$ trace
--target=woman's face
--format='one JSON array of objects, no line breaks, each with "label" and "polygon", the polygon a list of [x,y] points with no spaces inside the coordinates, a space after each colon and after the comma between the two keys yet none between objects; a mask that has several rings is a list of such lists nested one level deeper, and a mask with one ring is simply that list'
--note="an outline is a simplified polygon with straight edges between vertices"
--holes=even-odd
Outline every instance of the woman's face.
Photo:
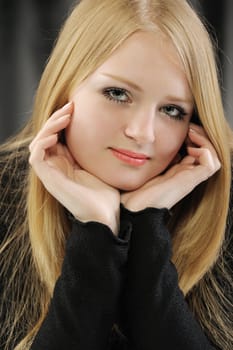
[{"label": "woman's face", "polygon": [[193,99],[182,66],[175,49],[168,39],[160,34],[138,32],[129,37],[100,67],[81,84],[75,90],[70,98],[74,103],[74,111],[70,125],[66,130],[66,139],[67,145],[74,158],[82,168],[112,186],[122,190],[134,190],[165,170],[176,156],[186,137],[193,108]]}]

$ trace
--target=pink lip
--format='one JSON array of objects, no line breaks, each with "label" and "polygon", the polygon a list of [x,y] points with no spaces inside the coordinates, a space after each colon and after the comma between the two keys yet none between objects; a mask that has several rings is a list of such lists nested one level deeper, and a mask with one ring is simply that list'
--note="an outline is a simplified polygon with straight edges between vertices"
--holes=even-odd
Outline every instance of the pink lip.
[{"label": "pink lip", "polygon": [[111,148],[111,150],[114,156],[119,159],[131,165],[138,166],[145,164],[148,159],[150,159],[151,158],[146,155],[141,153],[136,153],[128,150],[122,149],[117,149]]}]

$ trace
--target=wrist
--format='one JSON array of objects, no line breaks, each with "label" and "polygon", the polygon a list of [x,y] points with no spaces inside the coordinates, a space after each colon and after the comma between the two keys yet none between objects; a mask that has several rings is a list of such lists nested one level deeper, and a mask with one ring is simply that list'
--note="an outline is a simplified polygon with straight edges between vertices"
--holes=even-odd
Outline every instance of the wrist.
[{"label": "wrist", "polygon": [[109,227],[115,236],[118,236],[120,224],[119,214],[117,215],[112,218],[106,218],[103,220],[101,220],[102,223]]},{"label": "wrist", "polygon": [[145,203],[134,201],[129,200],[121,204],[125,207],[124,208],[131,212],[136,213],[136,212],[140,212],[148,208],[161,209],[168,208],[166,209],[170,209],[161,204],[149,203],[151,202]]},{"label": "wrist", "polygon": [[120,209],[118,208],[117,212],[112,214],[113,213],[103,213],[106,215],[99,215],[94,218],[93,217],[93,221],[96,221],[108,226],[115,236],[119,236],[118,235],[120,224]]}]

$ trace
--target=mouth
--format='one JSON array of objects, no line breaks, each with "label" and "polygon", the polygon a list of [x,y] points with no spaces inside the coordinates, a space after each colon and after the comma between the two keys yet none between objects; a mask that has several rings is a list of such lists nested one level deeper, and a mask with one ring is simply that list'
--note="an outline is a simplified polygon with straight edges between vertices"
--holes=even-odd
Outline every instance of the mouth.
[{"label": "mouth", "polygon": [[137,153],[129,150],[122,149],[110,148],[111,151],[114,156],[118,159],[128,164],[135,166],[141,166],[145,164],[150,158],[150,157],[146,155],[141,153]]}]

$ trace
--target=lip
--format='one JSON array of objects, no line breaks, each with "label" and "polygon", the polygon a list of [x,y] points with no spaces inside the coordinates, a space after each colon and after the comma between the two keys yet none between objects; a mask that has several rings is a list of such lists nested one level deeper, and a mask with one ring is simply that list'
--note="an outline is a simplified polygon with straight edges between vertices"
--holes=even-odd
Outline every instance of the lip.
[{"label": "lip", "polygon": [[151,158],[146,155],[141,153],[137,153],[129,150],[114,148],[110,148],[110,149],[115,157],[124,162],[134,166],[140,166],[145,164],[145,163]]}]

